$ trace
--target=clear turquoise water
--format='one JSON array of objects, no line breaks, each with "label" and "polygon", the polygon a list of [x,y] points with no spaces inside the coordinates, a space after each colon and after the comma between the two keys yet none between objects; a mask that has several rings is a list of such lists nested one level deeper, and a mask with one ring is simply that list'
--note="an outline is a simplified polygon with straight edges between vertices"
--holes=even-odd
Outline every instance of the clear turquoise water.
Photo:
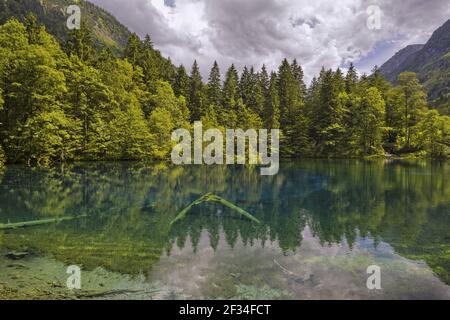
[{"label": "clear turquoise water", "polygon": [[[67,216],[88,216],[77,220],[48,225],[0,232],[0,246],[9,250],[30,250],[44,256],[52,257],[66,264],[82,265],[87,271],[98,268],[139,277],[140,281],[170,289],[173,295],[160,298],[205,298],[216,299],[239,298],[293,299],[450,298],[450,164],[424,162],[398,162],[343,160],[310,160],[282,164],[279,175],[271,177],[260,176],[258,168],[217,166],[207,167],[173,167],[165,164],[109,163],[78,164],[48,169],[32,169],[20,166],[9,166],[0,176],[0,223],[17,222]],[[261,220],[261,224],[253,223],[220,205],[204,204],[191,210],[185,219],[170,225],[180,210],[207,192],[212,192],[239,206]],[[381,267],[382,290],[368,290],[366,268],[376,264]]]}]

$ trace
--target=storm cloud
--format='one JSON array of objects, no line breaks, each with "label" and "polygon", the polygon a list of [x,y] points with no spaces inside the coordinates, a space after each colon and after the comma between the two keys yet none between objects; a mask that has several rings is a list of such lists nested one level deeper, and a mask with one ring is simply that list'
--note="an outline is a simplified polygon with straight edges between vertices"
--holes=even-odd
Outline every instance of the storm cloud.
[{"label": "storm cloud", "polygon": [[[150,34],[156,47],[166,56],[170,56],[175,63],[190,67],[194,59],[198,60],[205,78],[214,60],[218,61],[223,70],[233,63],[240,68],[244,65],[252,65],[258,69],[264,63],[271,69],[276,69],[282,58],[297,59],[304,67],[307,79],[318,73],[322,65],[328,68],[345,67],[352,61],[364,72],[369,72],[374,65],[382,63],[400,49],[409,44],[426,42],[434,30],[450,18],[450,6],[448,0],[408,0],[400,1],[380,0],[376,1],[360,0],[342,0],[338,1],[318,0],[128,0],[91,0],[96,4],[114,14],[122,23],[141,36]],[[368,13],[367,8],[371,5],[377,5],[381,10],[381,30],[370,30],[367,26]]]}]

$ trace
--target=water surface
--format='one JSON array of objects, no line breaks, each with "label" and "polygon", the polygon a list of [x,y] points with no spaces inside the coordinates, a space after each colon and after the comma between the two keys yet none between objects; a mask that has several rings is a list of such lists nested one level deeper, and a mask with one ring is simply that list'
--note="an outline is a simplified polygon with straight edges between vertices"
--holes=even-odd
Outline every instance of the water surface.
[{"label": "water surface", "polygon": [[[0,232],[0,247],[6,250],[23,250],[69,265],[81,265],[83,270],[102,270],[128,276],[142,284],[164,289],[158,299],[208,298],[213,299],[356,299],[387,298],[391,299],[450,298],[450,165],[445,163],[364,161],[309,160],[282,164],[279,175],[271,177],[260,176],[260,169],[248,167],[204,166],[171,167],[164,164],[116,163],[77,164],[47,169],[33,169],[20,166],[9,166],[0,176],[0,223],[19,222],[66,216],[88,216],[72,221],[43,226]],[[186,218],[172,225],[170,223],[184,207],[207,192],[212,192],[236,204],[262,221],[256,224],[219,205],[205,204],[191,210]],[[382,272],[382,290],[368,290],[366,268],[371,265],[379,265]],[[32,268],[49,269],[48,265],[34,263]],[[8,268],[7,264],[0,263],[0,268]],[[14,279],[8,279],[9,285],[14,285]],[[18,278],[26,272],[18,270]]]}]

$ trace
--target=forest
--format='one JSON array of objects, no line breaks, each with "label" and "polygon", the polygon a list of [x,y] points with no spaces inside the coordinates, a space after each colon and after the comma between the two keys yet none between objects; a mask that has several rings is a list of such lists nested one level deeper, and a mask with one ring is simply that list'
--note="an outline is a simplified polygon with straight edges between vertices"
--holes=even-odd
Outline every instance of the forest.
[{"label": "forest", "polygon": [[168,160],[172,149],[171,134],[177,128],[192,129],[193,122],[201,120],[205,128],[281,129],[280,155],[285,158],[356,158],[394,156],[442,159],[450,156],[450,118],[427,106],[427,94],[419,82],[415,73],[407,72],[400,74],[394,86],[385,80],[376,66],[370,75],[360,75],[352,64],[346,73],[340,70],[322,69],[309,86],[305,82],[302,68],[297,60],[291,61],[284,59],[276,72],[271,72],[264,66],[259,70],[247,66],[240,72],[232,64],[222,76],[218,63],[214,63],[208,79],[203,80],[196,60],[189,71],[183,66],[176,67],[156,50],[149,35],[142,40],[135,34],[131,35],[122,56],[95,46],[89,29],[84,25],[78,30],[72,30],[66,40],[59,42],[40,25],[34,16],[30,15],[22,22],[12,18],[0,27],[0,167],[6,163],[20,163],[45,166],[56,162],[114,160]]}]

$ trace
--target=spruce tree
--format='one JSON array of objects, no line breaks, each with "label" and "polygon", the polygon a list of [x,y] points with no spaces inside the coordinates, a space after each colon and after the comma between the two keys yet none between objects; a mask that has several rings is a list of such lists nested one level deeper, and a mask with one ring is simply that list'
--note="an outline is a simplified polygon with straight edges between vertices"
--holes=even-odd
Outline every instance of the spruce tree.
[{"label": "spruce tree", "polygon": [[191,77],[190,93],[189,91],[188,104],[192,121],[197,121],[201,119],[202,114],[204,106],[203,107],[204,101],[204,97],[202,77],[196,60],[195,59],[192,69],[190,79]]},{"label": "spruce tree", "polygon": [[[240,97],[245,105],[246,105],[250,102],[252,95],[252,75],[250,71],[247,66],[244,66],[241,77],[239,83],[239,93]],[[253,67],[252,70],[253,72]]]},{"label": "spruce tree", "polygon": [[28,39],[30,44],[37,44],[39,40],[39,35],[42,27],[38,24],[36,16],[31,13],[28,13],[26,17],[24,22],[28,35]]},{"label": "spruce tree", "polygon": [[188,98],[190,93],[190,79],[186,72],[185,66],[181,65],[177,68],[177,70],[174,82],[173,87],[174,92],[177,97],[182,96],[186,98]]},{"label": "spruce tree", "polygon": [[390,90],[391,86],[387,80],[382,76],[380,68],[377,67],[379,66],[375,66],[372,71],[372,73],[368,78],[369,83],[371,87],[373,87],[377,88],[382,95],[384,99],[386,99],[388,91]]},{"label": "spruce tree", "polygon": [[265,65],[263,65],[261,70],[259,74],[258,73],[258,78],[259,84],[261,88],[265,99],[268,97],[269,90],[270,84],[270,78]]},{"label": "spruce tree", "polygon": [[297,98],[296,93],[298,89],[296,81],[294,78],[291,67],[287,59],[284,59],[279,69],[278,74],[278,81],[280,104],[280,123],[282,127],[286,127],[292,123],[293,119],[291,112],[290,112],[295,104]]},{"label": "spruce tree", "polygon": [[358,80],[358,76],[357,71],[353,64],[354,63],[351,63],[346,76],[345,81],[345,89],[348,94],[354,93],[356,89],[356,87]]},{"label": "spruce tree", "polygon": [[269,84],[265,100],[263,117],[264,125],[266,129],[280,129],[280,103],[279,98],[278,79],[276,73],[272,72],[270,77]]},{"label": "spruce tree", "polygon": [[234,65],[231,65],[226,74],[225,79],[223,86],[223,104],[226,110],[233,110],[236,104],[239,97],[239,78],[238,73]]},{"label": "spruce tree", "polygon": [[215,61],[210,73],[207,90],[207,99],[208,105],[212,105],[218,108],[220,107],[222,100],[222,90],[220,70],[218,65],[216,61]]},{"label": "spruce tree", "polygon": [[126,58],[133,66],[137,65],[140,59],[141,55],[141,41],[137,34],[133,33],[128,40],[124,53],[124,58]]},{"label": "spruce tree", "polygon": [[297,82],[298,83],[300,95],[303,100],[306,96],[306,86],[304,82],[304,73],[302,68],[301,65],[300,66],[295,58],[294,60],[291,67],[294,78]]},{"label": "spruce tree", "polygon": [[94,57],[95,52],[92,33],[88,28],[84,22],[82,22],[80,28],[81,29],[74,29],[69,32],[65,45],[65,50],[68,55],[75,55],[79,57],[82,61],[88,63],[92,61]]},{"label": "spruce tree", "polygon": [[278,76],[278,84],[280,104],[280,125],[283,134],[281,151],[287,157],[292,157],[298,155],[304,155],[309,152],[308,126],[309,126],[306,115],[305,104],[305,99],[300,82],[299,66],[295,65],[298,79],[295,76],[293,70],[287,59],[284,59],[279,69]]},{"label": "spruce tree", "polygon": [[318,101],[312,116],[311,123],[312,138],[314,139],[317,153],[325,155],[337,155],[341,143],[345,132],[344,119],[344,107],[338,98],[343,88],[343,80],[342,73],[323,69],[319,78]]}]

